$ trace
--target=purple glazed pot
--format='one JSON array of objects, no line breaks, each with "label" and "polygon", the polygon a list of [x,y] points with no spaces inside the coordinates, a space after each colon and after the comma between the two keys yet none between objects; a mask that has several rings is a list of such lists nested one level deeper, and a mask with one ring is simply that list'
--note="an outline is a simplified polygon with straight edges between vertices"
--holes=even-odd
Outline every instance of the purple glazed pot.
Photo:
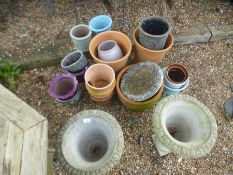
[{"label": "purple glazed pot", "polygon": [[70,74],[64,74],[64,73],[59,75],[52,80],[49,88],[49,92],[52,97],[56,99],[63,100],[69,100],[76,95],[76,94],[78,90],[78,80],[77,82],[76,77]]},{"label": "purple glazed pot", "polygon": [[70,74],[76,77],[77,81],[81,83],[84,82],[84,76],[86,71],[90,65],[88,64],[86,67],[79,71],[75,72],[71,72],[67,70],[64,70],[64,74]]}]

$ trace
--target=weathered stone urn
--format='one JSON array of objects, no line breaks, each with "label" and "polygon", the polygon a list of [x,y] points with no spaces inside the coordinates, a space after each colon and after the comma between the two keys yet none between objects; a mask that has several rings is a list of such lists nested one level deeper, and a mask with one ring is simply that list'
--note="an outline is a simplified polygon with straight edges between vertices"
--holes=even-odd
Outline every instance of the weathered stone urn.
[{"label": "weathered stone urn", "polygon": [[188,158],[195,158],[203,156],[209,153],[212,149],[215,143],[217,136],[217,125],[215,119],[213,115],[207,107],[196,99],[190,96],[186,95],[179,95],[175,96],[169,96],[160,101],[156,106],[153,114],[152,119],[154,130],[153,141],[157,149],[158,153],[162,156],[172,152]]},{"label": "weathered stone urn", "polygon": [[97,110],[87,110],[78,113],[68,120],[61,130],[57,140],[56,147],[57,156],[61,166],[70,174],[75,175],[87,174],[90,175],[101,175],[105,174],[113,168],[113,166],[119,162],[123,152],[124,144],[124,140],[122,131],[120,126],[114,117],[107,113],[103,111]]}]

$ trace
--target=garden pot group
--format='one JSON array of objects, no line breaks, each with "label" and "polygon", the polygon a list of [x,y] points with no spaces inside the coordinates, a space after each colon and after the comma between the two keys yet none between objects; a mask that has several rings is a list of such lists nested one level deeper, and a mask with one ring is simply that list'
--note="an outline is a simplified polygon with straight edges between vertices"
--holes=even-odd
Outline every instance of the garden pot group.
[{"label": "garden pot group", "polygon": [[[158,103],[163,93],[166,95],[177,95],[180,91],[185,89],[189,84],[189,78],[187,70],[181,65],[177,64],[172,64],[162,69],[157,63],[161,61],[173,45],[173,38],[170,24],[166,19],[154,16],[142,18],[133,35],[135,46],[135,64],[127,66],[128,60],[132,50],[132,45],[129,37],[121,32],[115,31],[111,31],[112,25],[112,19],[108,16],[104,15],[100,15],[93,18],[89,21],[89,25],[81,24],[74,26],[70,31],[70,35],[76,49],[77,50],[64,57],[61,63],[64,73],[59,75],[52,80],[49,88],[50,94],[57,102],[73,104],[79,101],[83,85],[86,89],[91,99],[100,104],[105,104],[110,101],[116,89],[118,97],[121,102],[128,110],[143,111]],[[58,158],[62,165],[69,173],[76,174],[94,174],[98,173],[105,174],[112,168],[114,164],[118,163],[122,154],[124,145],[123,133],[117,121],[109,114],[102,111],[94,110],[87,110],[79,113],[71,119],[64,125],[58,138],[57,148]],[[160,107],[154,109],[153,121],[155,133],[152,137],[155,145],[158,151],[161,156],[166,154],[172,152],[189,157],[196,157],[203,156],[211,150],[215,142],[217,133],[215,120],[210,112],[200,103],[193,98],[179,95],[176,97],[168,97],[158,104]],[[95,63],[96,64],[90,65],[85,55],[88,50]],[[169,132],[169,128],[174,126],[178,129],[179,134],[174,136]],[[187,130],[186,126],[192,128]],[[204,148],[199,150],[199,146]],[[191,149],[196,149],[193,153]]]}]

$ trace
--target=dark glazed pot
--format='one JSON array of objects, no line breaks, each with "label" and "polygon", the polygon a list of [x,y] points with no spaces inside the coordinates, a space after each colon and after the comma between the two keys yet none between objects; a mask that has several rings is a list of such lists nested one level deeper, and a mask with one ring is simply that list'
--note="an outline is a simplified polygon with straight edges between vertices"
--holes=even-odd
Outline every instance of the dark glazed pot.
[{"label": "dark glazed pot", "polygon": [[161,17],[157,16],[148,16],[150,17],[145,17],[140,21],[139,26],[139,41],[142,46],[148,49],[153,50],[160,50],[164,49],[164,48],[168,35],[171,31],[171,26],[169,22],[165,19]]}]

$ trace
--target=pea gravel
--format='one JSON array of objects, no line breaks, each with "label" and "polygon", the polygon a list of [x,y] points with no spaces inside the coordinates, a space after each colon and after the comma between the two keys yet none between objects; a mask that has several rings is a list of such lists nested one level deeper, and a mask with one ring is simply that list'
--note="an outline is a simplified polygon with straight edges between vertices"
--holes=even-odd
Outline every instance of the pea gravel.
[{"label": "pea gravel", "polygon": [[[115,94],[111,102],[104,106],[99,105],[91,101],[87,93],[84,93],[79,103],[75,105],[65,105],[57,103],[49,96],[48,91],[49,83],[54,76],[62,72],[61,68],[57,66],[31,70],[23,73],[16,81],[16,86],[13,90],[20,98],[37,110],[49,120],[49,148],[53,149],[57,134],[64,123],[72,116],[78,112],[89,109],[97,109],[106,111],[115,117],[121,125],[124,134],[125,148],[120,164],[111,171],[108,175],[123,175],[186,174],[212,174],[228,175],[233,174],[233,120],[227,120],[224,115],[222,107],[224,100],[233,96],[229,86],[233,81],[233,47],[231,40],[223,40],[210,43],[179,46],[173,48],[159,65],[162,67],[172,63],[179,63],[184,65],[188,70],[190,77],[190,86],[183,93],[193,96],[210,108],[216,119],[218,126],[218,139],[211,153],[204,157],[199,159],[186,159],[174,154],[169,154],[161,159],[153,146],[151,136],[153,132],[151,122],[152,108],[142,113],[127,111],[122,105]],[[39,2],[35,1],[28,3],[23,1],[15,5],[17,16],[13,12],[9,12],[8,20],[5,22],[6,28],[0,32],[1,41],[0,46],[0,54],[11,56],[16,53],[21,56],[31,49],[36,48],[41,49],[43,45],[53,43],[55,39],[69,38],[68,31],[76,22],[73,13],[72,5],[71,1],[67,1],[58,0],[55,4],[57,8],[54,15],[47,15]],[[159,0],[155,1],[147,0],[149,1],[127,1],[125,10],[123,10],[123,1],[117,1],[112,1],[115,12],[112,12],[113,24],[113,29],[121,30],[132,38],[132,34],[139,21],[142,16],[155,15],[161,15],[165,17],[172,23],[173,29],[172,33],[179,33],[183,30],[190,27],[197,22],[203,22],[208,25],[233,24],[233,6],[229,4],[229,1],[191,1],[180,0],[176,1],[176,10],[170,11],[164,3],[158,4]],[[105,6],[98,1],[91,2],[77,7],[77,18],[80,23],[87,23],[90,18],[97,14],[104,13],[109,14]],[[55,158],[54,165],[57,174],[62,175],[66,174],[60,167]],[[135,116],[140,120],[134,125],[130,125],[130,120]],[[216,7],[224,10],[222,11],[216,11]],[[132,53],[131,62],[134,57]],[[139,140],[143,137],[143,142]],[[66,47],[72,47],[71,44]]]}]

